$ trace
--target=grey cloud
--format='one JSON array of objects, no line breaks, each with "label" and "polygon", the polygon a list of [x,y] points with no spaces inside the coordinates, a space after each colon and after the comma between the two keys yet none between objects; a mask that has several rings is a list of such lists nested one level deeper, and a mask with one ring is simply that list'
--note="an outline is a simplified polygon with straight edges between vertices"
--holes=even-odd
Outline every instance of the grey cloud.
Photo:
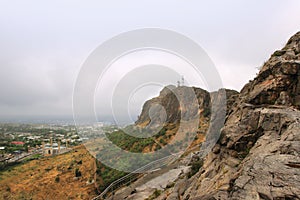
[{"label": "grey cloud", "polygon": [[[173,30],[186,35],[196,41],[205,49],[216,65],[223,80],[224,86],[238,90],[254,76],[259,66],[266,60],[273,51],[282,47],[289,37],[300,29],[299,0],[280,1],[282,0],[252,1],[245,2],[232,0],[224,1],[203,1],[193,0],[188,2],[168,0],[163,2],[159,0],[149,1],[92,1],[86,2],[65,0],[61,1],[44,1],[30,0],[28,1],[0,1],[0,8],[0,112],[0,116],[35,115],[72,115],[72,97],[73,85],[81,65],[94,48],[111,37],[122,32],[143,27],[159,27]],[[132,109],[136,112],[141,109],[136,106]]]}]

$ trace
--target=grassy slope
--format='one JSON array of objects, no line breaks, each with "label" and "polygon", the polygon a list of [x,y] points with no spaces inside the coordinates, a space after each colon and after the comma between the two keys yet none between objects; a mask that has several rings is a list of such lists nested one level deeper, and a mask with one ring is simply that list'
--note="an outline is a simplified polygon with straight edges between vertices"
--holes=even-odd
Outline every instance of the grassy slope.
[{"label": "grassy slope", "polygon": [[[86,182],[94,179],[95,163],[93,158],[83,146],[80,146],[68,153],[52,157],[43,158],[38,160],[34,160],[23,164],[20,164],[5,171],[0,172],[0,199],[89,199],[93,196],[95,196],[95,188],[94,184],[89,184]],[[77,179],[75,178],[75,170],[77,167],[82,174],[82,176]]]}]

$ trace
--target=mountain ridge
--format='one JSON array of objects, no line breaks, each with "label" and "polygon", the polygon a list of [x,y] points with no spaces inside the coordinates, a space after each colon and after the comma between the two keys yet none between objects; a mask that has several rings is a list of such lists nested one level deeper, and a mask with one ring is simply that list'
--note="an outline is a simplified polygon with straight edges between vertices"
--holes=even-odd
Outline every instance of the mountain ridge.
[{"label": "mountain ridge", "polygon": [[224,128],[221,131],[221,136],[218,142],[205,159],[203,166],[197,174],[190,180],[185,192],[182,196],[183,198],[208,200],[225,199],[300,199],[300,176],[299,167],[300,159],[299,155],[300,149],[300,126],[299,122],[300,114],[299,108],[300,86],[300,31],[291,38],[283,49],[275,52],[264,65],[255,79],[244,86],[237,98],[226,120]]},{"label": "mountain ridge", "polygon": [[[191,164],[193,168],[193,160],[202,160],[196,169],[194,176],[182,175],[169,188],[165,188],[159,192],[155,191],[150,199],[169,200],[177,200],[181,199],[188,200],[243,200],[300,199],[300,121],[300,35],[299,31],[288,41],[285,47],[274,52],[266,63],[265,62],[257,76],[243,87],[239,94],[235,93],[231,95],[227,103],[227,113],[224,126],[220,131],[220,138],[209,153],[205,157],[201,157],[201,152],[194,154]],[[147,126],[150,122],[148,115],[151,102],[158,103],[160,99],[153,99],[148,101],[142,112],[136,124]],[[125,199],[139,199],[137,195],[133,194]],[[179,110],[173,109],[177,115]]]}]

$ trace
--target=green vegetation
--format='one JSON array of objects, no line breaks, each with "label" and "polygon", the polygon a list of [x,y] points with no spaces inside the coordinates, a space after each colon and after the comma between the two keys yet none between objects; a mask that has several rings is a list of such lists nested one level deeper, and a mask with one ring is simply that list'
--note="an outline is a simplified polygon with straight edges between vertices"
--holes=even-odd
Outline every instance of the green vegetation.
[{"label": "green vegetation", "polygon": [[20,162],[8,162],[10,163],[5,162],[1,162],[0,165],[0,172],[5,171],[9,171],[13,169],[15,167],[19,165],[23,164],[32,160],[35,160],[40,158],[42,156],[39,154],[35,154],[31,156],[27,158],[26,158]]},{"label": "green vegetation", "polygon": [[22,163],[17,162],[7,163],[1,162],[0,165],[0,173],[6,171],[10,171],[15,167],[21,164]]},{"label": "green vegetation", "polygon": [[107,135],[108,139],[114,143],[116,145],[123,149],[125,149],[129,151],[137,153],[142,152],[147,146],[152,147],[154,144],[155,143],[153,139],[151,138],[137,138],[129,135],[125,133],[121,130],[108,134]]},{"label": "green vegetation", "polygon": [[283,56],[281,55],[285,54],[286,51],[280,50],[278,50],[274,52],[273,55],[274,56],[278,57],[279,56]]},{"label": "green vegetation", "polygon": [[[162,147],[158,144],[164,145],[168,145],[167,141],[173,136],[170,134],[167,135],[167,131],[171,129],[172,130],[178,126],[174,125],[171,127],[167,126],[162,128],[158,133],[150,137],[146,138],[142,138],[131,136],[132,135],[141,136],[145,137],[151,135],[151,130],[143,129],[139,127],[132,126],[128,126],[124,129],[106,133],[107,139],[122,149],[132,152],[137,153],[145,151],[158,150]],[[98,191],[103,191],[107,187],[113,182],[118,179],[126,175],[126,173],[110,168],[99,162],[97,162],[97,175],[96,182],[99,183]],[[111,164],[115,165],[114,166],[118,165],[120,168],[128,166],[133,162],[137,165],[141,165],[144,163],[148,163],[148,161],[142,159],[150,159],[146,157],[144,158],[126,160],[122,160],[122,162],[118,163],[115,158],[119,157],[119,151],[109,145],[103,147],[100,153],[97,154],[97,160],[104,160],[107,162],[115,162]],[[176,144],[170,144],[168,151],[162,151],[160,156],[158,156],[162,158],[170,154],[169,150],[172,152],[185,143],[181,140],[174,143]],[[161,193],[161,191],[157,190],[152,195],[151,199],[158,197]],[[187,138],[184,139],[188,139],[193,134],[187,133]],[[195,170],[195,166],[192,166],[193,170]],[[120,182],[120,187],[122,184]],[[171,187],[175,185],[170,185]]]},{"label": "green vegetation", "polygon": [[204,118],[205,117],[209,117],[211,114],[211,109],[207,107],[205,107],[203,113]]},{"label": "green vegetation", "polygon": [[33,160],[35,160],[41,158],[41,155],[39,154],[35,154],[23,160],[23,162],[27,162]]},{"label": "green vegetation", "polygon": [[241,160],[245,159],[250,152],[250,149],[252,149],[247,147],[246,149],[238,154],[238,158]]},{"label": "green vegetation", "polygon": [[196,174],[203,165],[203,160],[199,158],[198,160],[192,162],[191,165],[191,170],[188,174],[188,178],[189,178]]},{"label": "green vegetation", "polygon": [[99,162],[97,162],[97,170],[96,172],[99,178],[103,180],[100,180],[99,183],[101,183],[99,187],[99,190],[102,191],[107,187],[114,181],[126,175],[127,173],[110,168],[106,166]]},{"label": "green vegetation", "polygon": [[167,143],[162,137],[159,142],[161,143],[159,144],[166,145],[167,145]]},{"label": "green vegetation", "polygon": [[166,187],[166,189],[167,189],[171,188],[175,186],[175,182],[173,182],[169,183]]},{"label": "green vegetation", "polygon": [[161,192],[163,191],[159,190],[156,189],[151,196],[146,199],[147,200],[154,200],[155,199],[163,193]]},{"label": "green vegetation", "polygon": [[7,144],[6,146],[5,153],[12,153],[16,151],[23,151],[27,152],[28,150],[28,148],[26,144],[24,144],[24,146],[19,145]]},{"label": "green vegetation", "polygon": [[81,175],[82,175],[80,170],[77,168],[75,170],[75,177],[81,177]]},{"label": "green vegetation", "polygon": [[160,132],[155,135],[156,137],[157,138],[161,136],[165,136],[166,135],[166,131],[169,130],[165,127],[164,127],[159,131]]},{"label": "green vegetation", "polygon": [[57,184],[60,180],[60,177],[58,176],[55,177],[55,181]]}]

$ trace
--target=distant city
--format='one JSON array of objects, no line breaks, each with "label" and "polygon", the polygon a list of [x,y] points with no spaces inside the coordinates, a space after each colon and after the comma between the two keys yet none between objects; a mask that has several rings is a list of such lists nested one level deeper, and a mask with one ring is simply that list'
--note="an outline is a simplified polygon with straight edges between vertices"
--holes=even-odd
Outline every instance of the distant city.
[{"label": "distant city", "polygon": [[18,122],[12,123],[8,123],[0,122],[0,169],[13,164],[26,160],[30,160],[45,156],[51,156],[68,152],[75,146],[77,146],[90,139],[93,139],[102,135],[106,132],[113,132],[117,127],[108,123],[99,122],[92,125],[82,125],[79,127],[75,127],[70,121],[54,120],[50,120],[51,123],[44,123],[42,120],[37,123],[22,123]]}]

